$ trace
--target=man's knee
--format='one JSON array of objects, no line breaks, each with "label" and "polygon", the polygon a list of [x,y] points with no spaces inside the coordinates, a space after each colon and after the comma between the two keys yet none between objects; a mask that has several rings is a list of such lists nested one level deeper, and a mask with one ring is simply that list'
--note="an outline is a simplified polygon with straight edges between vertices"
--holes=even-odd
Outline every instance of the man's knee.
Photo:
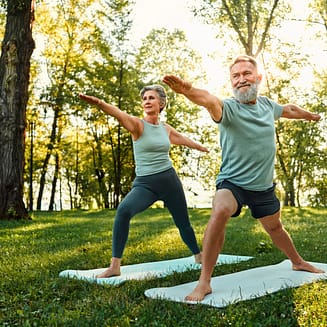
[{"label": "man's knee", "polygon": [[282,232],[283,230],[283,226],[280,222],[279,224],[277,224],[273,226],[272,226],[266,231],[270,234],[278,234]]},{"label": "man's knee", "polygon": [[263,218],[261,221],[262,224],[264,228],[268,234],[276,234],[281,233],[284,229],[281,220],[278,218],[280,217],[275,217],[275,219],[267,221],[266,222]]},{"label": "man's knee", "polygon": [[227,220],[236,213],[239,211],[238,204],[232,192],[228,189],[219,189],[216,193],[214,198],[213,201],[212,214],[212,218],[217,219],[224,220],[228,221]]},{"label": "man's knee", "polygon": [[229,206],[222,203],[219,204],[213,207],[211,218],[215,220],[223,221],[227,221],[233,214],[232,210]]}]

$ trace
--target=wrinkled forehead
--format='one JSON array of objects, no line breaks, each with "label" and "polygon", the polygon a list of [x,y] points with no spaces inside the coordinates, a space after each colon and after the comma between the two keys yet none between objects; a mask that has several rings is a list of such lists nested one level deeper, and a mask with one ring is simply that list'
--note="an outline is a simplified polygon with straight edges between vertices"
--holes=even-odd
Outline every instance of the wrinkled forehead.
[{"label": "wrinkled forehead", "polygon": [[234,64],[234,65],[230,67],[230,74],[232,75],[238,73],[242,73],[248,71],[253,72],[257,72],[257,67],[249,61],[239,61]]},{"label": "wrinkled forehead", "polygon": [[143,93],[143,97],[147,96],[151,96],[151,95],[157,98],[159,98],[158,92],[154,90],[147,90]]}]

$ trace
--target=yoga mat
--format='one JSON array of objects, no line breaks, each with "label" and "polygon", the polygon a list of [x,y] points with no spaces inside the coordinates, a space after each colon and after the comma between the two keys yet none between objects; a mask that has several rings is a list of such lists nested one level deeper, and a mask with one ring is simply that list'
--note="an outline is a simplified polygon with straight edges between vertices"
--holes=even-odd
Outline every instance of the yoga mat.
[{"label": "yoga mat", "polygon": [[256,298],[287,288],[292,288],[316,281],[320,280],[327,279],[327,264],[312,262],[310,263],[326,272],[317,274],[301,271],[293,271],[290,260],[284,260],[283,262],[273,265],[255,268],[222,276],[213,277],[211,282],[212,294],[207,295],[202,301],[197,302],[184,300],[185,296],[191,293],[197,284],[197,281],[179,285],[172,287],[150,289],[145,291],[145,295],[150,298],[157,299],[162,299],[180,302],[197,304],[198,303],[221,308],[237,302]]},{"label": "yoga mat", "polygon": [[[148,278],[158,278],[166,276],[175,272],[183,272],[192,269],[200,269],[202,265],[194,263],[194,255],[189,257],[181,258],[169,260],[152,262],[143,263],[131,265],[121,266],[121,274],[122,275],[108,278],[96,278],[95,276],[103,272],[107,268],[102,268],[87,270],[66,270],[59,273],[59,277],[66,277],[80,279],[101,284],[118,285],[129,280],[140,280]],[[237,263],[241,261],[249,260],[254,257],[248,256],[228,255],[220,254],[217,263],[220,264],[226,264]]]}]

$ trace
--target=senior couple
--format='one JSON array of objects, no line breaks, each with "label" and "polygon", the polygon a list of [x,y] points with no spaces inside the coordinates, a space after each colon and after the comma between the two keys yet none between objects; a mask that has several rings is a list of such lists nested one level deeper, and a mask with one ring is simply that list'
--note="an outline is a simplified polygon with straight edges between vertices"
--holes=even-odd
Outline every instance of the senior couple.
[{"label": "senior couple", "polygon": [[193,254],[196,262],[201,264],[201,273],[197,286],[185,299],[191,301],[199,301],[212,292],[210,284],[214,268],[224,243],[225,229],[228,220],[239,215],[243,206],[247,205],[253,217],[259,221],[274,243],[287,257],[291,261],[293,270],[319,273],[324,272],[301,258],[281,221],[280,203],[275,194],[273,179],[275,152],[275,132],[274,121],[281,118],[315,121],[320,120],[320,115],[305,110],[294,104],[279,104],[266,97],[259,95],[259,87],[262,77],[255,58],[245,55],[237,57],[230,65],[230,79],[234,97],[221,99],[205,90],[196,87],[174,75],[166,75],[163,80],[172,90],[183,95],[194,103],[205,108],[219,128],[222,153],[222,160],[216,182],[216,191],[213,198],[211,215],[204,234],[201,253],[188,215],[186,200],[181,182],[172,165],[169,154],[171,144],[184,146],[204,152],[208,152],[207,148],[180,133],[167,123],[160,122],[160,114],[166,105],[166,91],[161,85],[149,85],[144,87],[140,93],[144,114],[143,118],[135,117],[96,97],[80,94],[81,99],[100,108],[103,112],[116,118],[122,126],[130,132],[132,139],[136,170],[136,176],[131,190],[118,206],[114,223],[112,245],[112,256],[110,266],[97,278],[107,278],[120,275],[121,260],[128,237],[130,221],[132,217],[146,209],[158,200],[162,200],[170,212],[182,239]]}]

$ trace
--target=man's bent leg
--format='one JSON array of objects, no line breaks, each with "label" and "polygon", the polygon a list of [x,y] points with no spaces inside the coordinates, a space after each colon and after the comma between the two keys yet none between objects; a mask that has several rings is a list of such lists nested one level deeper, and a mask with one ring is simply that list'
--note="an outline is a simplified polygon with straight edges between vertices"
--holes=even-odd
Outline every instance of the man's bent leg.
[{"label": "man's bent leg", "polygon": [[287,232],[284,228],[280,219],[280,211],[272,215],[258,219],[266,231],[270,236],[273,242],[276,246],[279,249],[289,258],[292,263],[293,270],[299,270],[306,271],[314,273],[320,273],[324,272],[324,271],[313,266],[307,262],[301,257],[297,251],[291,238]]},{"label": "man's bent leg", "polygon": [[185,300],[192,301],[201,301],[206,295],[211,293],[212,291],[210,284],[213,271],[217,261],[218,256],[223,246],[225,237],[225,226],[231,216],[236,212],[238,205],[231,191],[226,189],[219,189],[216,193],[213,200],[213,206],[211,216],[210,218],[204,234],[202,257],[202,264],[200,277],[197,286],[190,294],[186,296]]}]

